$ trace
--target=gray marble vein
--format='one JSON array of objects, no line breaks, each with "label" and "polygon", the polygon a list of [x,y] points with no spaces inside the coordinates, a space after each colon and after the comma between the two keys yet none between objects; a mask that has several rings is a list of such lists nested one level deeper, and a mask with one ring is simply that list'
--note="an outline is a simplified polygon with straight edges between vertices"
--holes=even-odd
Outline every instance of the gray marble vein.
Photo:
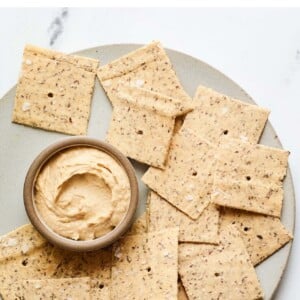
[{"label": "gray marble vein", "polygon": [[63,33],[64,27],[65,22],[69,14],[69,12],[68,8],[61,8],[58,14],[52,21],[49,27],[48,28],[48,32],[50,36],[49,45],[52,46],[54,45],[58,37]]}]

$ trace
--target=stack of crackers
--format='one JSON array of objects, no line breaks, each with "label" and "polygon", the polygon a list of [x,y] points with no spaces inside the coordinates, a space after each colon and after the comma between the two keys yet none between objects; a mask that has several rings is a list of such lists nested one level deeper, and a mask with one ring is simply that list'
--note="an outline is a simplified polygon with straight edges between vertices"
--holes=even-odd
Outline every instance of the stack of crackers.
[{"label": "stack of crackers", "polygon": [[149,188],[146,213],[136,221],[129,233],[110,248],[92,253],[71,253],[55,248],[44,240],[30,225],[26,225],[0,239],[0,291],[3,299],[141,299],[263,299],[263,293],[254,267],[260,263],[290,241],[292,237],[280,221],[283,198],[283,183],[287,170],[289,152],[258,144],[268,117],[269,111],[222,94],[207,87],[199,86],[192,101],[183,89],[162,46],[158,42],[154,42],[99,68],[97,60],[59,53],[30,46],[26,47],[21,77],[18,85],[13,116],[14,122],[49,130],[78,135],[87,133],[90,106],[96,73],[113,107],[113,111],[106,140],[127,156],[150,166],[142,179]]}]

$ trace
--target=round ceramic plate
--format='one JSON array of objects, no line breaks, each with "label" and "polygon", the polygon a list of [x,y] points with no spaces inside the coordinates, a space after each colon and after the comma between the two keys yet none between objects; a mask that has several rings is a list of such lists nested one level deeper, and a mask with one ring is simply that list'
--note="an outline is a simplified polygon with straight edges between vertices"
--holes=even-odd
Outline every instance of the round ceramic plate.
[{"label": "round ceramic plate", "polygon": [[[22,195],[24,178],[31,163],[38,154],[42,150],[50,144],[58,140],[66,137],[66,135],[45,131],[11,123],[11,118],[15,92],[15,86],[0,101],[0,224],[0,234],[4,234],[23,224],[28,221],[23,204],[23,199]],[[238,85],[218,71],[195,58],[172,50],[166,50],[186,91],[193,96],[198,85],[208,86],[220,92],[250,103],[255,103]],[[266,299],[271,299],[282,277],[290,252],[291,242],[256,268]],[[88,135],[103,140],[109,125],[112,110],[111,105],[97,79],[93,98]],[[135,45],[121,44],[123,45],[114,45],[102,46],[78,52],[79,55],[100,59],[101,66],[141,46]],[[289,170],[284,183],[284,201],[282,215],[282,222],[291,233],[294,229],[295,207],[294,190]],[[140,179],[148,166],[133,162],[139,180],[140,194],[140,203],[137,215],[141,214],[145,209],[147,189]],[[269,146],[281,148],[280,142],[275,132],[268,122],[261,139],[261,143]]]}]

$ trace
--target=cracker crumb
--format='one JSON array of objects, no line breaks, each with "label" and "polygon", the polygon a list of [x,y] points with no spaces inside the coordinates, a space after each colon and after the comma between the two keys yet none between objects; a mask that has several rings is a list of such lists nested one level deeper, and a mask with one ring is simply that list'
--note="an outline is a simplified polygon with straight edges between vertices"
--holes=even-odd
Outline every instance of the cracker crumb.
[{"label": "cracker crumb", "polygon": [[248,141],[248,137],[244,135],[240,135],[240,138],[243,142],[247,142]]},{"label": "cracker crumb", "polygon": [[190,190],[193,190],[195,187],[196,186],[192,183],[188,183],[187,186]]},{"label": "cracker crumb", "polygon": [[185,200],[189,201],[193,201],[194,199],[194,197],[193,196],[189,194],[190,195],[185,196]]},{"label": "cracker crumb", "polygon": [[221,110],[221,114],[223,115],[227,113],[228,113],[229,110],[228,107],[223,107]]},{"label": "cracker crumb", "polygon": [[217,196],[221,193],[220,192],[219,190],[214,190],[211,195],[212,197]]},{"label": "cracker crumb", "polygon": [[211,197],[215,197],[219,195],[228,196],[228,194],[223,190],[217,188],[216,190],[215,188],[211,194]]},{"label": "cracker crumb", "polygon": [[9,238],[6,242],[5,244],[4,242],[4,246],[11,247],[13,247],[17,245],[18,244],[18,240],[14,238]]},{"label": "cracker crumb", "polygon": [[119,246],[117,247],[116,248],[114,254],[115,257],[119,259],[122,258],[123,253],[122,255],[121,250]]},{"label": "cracker crumb", "polygon": [[26,65],[31,65],[32,63],[33,62],[29,59],[26,59],[25,62]]},{"label": "cracker crumb", "polygon": [[29,250],[29,245],[27,244],[23,244],[21,248],[22,255],[23,254],[27,254]]},{"label": "cracker crumb", "polygon": [[135,82],[135,86],[138,87],[142,87],[144,84],[145,83],[143,79],[137,79]]},{"label": "cracker crumb", "polygon": [[40,283],[38,282],[37,281],[34,285],[34,288],[37,289],[41,289],[42,287]]},{"label": "cracker crumb", "polygon": [[165,249],[163,253],[164,257],[172,259],[170,258],[173,258],[173,255],[172,255],[166,250]]},{"label": "cracker crumb", "polygon": [[22,109],[25,113],[25,111],[29,111],[30,109],[31,104],[28,102],[24,102],[22,106]]}]

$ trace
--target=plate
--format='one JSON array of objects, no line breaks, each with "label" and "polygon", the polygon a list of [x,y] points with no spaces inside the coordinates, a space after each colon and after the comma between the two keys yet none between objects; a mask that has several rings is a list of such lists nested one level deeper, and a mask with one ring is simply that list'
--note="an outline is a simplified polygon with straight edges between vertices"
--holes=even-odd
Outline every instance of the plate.
[{"label": "plate", "polygon": [[[15,86],[0,100],[0,225],[0,234],[4,234],[29,221],[24,210],[22,193],[23,189],[23,182],[27,171],[32,161],[39,153],[43,149],[53,142],[66,137],[67,135],[45,131],[11,123],[11,118],[15,93]],[[208,86],[220,92],[239,99],[249,103],[254,103],[250,96],[239,86],[223,74],[200,60],[179,52],[166,49],[180,80],[187,93],[192,97],[198,85]],[[266,299],[271,299],[280,281],[287,263],[292,243],[290,243],[283,248],[256,268]],[[97,79],[96,81],[88,132],[88,136],[103,139],[108,128],[112,110],[111,105]],[[100,59],[101,66],[141,46],[129,44],[102,46],[77,52],[76,54]],[[295,202],[293,184],[289,169],[284,184],[284,201],[282,215],[282,222],[290,232],[294,232],[295,208]],[[137,212],[138,216],[145,210],[147,187],[139,180],[148,167],[133,161],[139,181],[140,195],[140,204]],[[273,128],[268,121],[261,139],[260,143],[274,147],[283,148]]]}]

